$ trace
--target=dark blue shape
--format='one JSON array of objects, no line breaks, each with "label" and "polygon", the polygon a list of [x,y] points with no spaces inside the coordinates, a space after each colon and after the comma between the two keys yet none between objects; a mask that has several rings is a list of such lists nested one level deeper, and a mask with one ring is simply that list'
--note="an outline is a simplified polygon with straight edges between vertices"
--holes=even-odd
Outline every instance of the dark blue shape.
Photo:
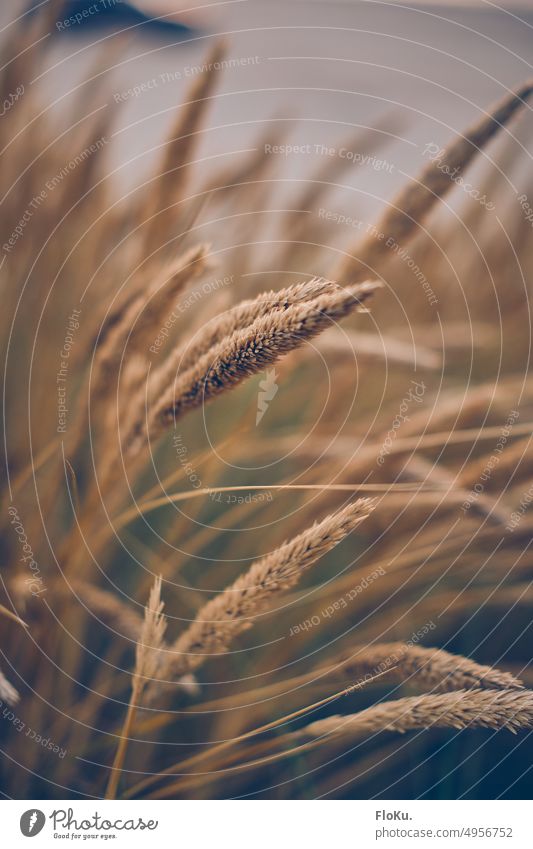
[{"label": "dark blue shape", "polygon": [[122,30],[130,28],[132,33],[139,34],[170,36],[174,38],[178,35],[184,37],[191,32],[190,28],[183,24],[167,18],[151,18],[126,2],[113,2],[113,0],[68,0],[61,9],[59,23],[75,18],[74,23],[69,23],[62,28],[56,27],[57,34],[77,36],[84,35],[89,31],[105,28],[116,30]]}]

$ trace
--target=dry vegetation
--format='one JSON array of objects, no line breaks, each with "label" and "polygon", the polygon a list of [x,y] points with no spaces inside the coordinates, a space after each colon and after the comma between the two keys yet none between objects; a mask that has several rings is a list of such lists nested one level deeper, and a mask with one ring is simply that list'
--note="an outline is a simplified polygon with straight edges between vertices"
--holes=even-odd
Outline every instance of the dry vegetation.
[{"label": "dry vegetation", "polygon": [[[96,109],[109,82],[101,69],[67,108],[43,110],[38,87],[28,84],[47,60],[46,38],[60,5],[55,4],[10,35],[1,83],[3,101],[22,84],[26,91],[1,119],[2,242],[20,230],[0,259],[2,345],[5,379],[0,686],[3,794],[16,797],[281,797],[421,795],[455,769],[454,783],[443,784],[437,793],[455,796],[477,785],[488,765],[506,759],[501,791],[521,779],[533,709],[530,669],[532,542],[531,476],[530,277],[533,267],[531,225],[509,187],[506,170],[530,141],[529,84],[519,87],[454,141],[389,203],[373,231],[352,245],[350,231],[315,214],[341,175],[337,159],[295,186],[289,214],[276,212],[275,162],[260,152],[281,134],[274,123],[257,142],[257,152],[207,176],[191,165],[218,78],[214,71],[200,75],[175,120],[157,170],[143,186],[122,199],[108,163],[114,111]],[[498,214],[461,194],[456,182],[467,166]],[[351,139],[356,150],[377,147],[387,116],[374,137],[370,129]],[[515,190],[528,193],[528,170],[514,173]],[[270,405],[256,426],[258,396],[263,391]],[[56,188],[45,185],[78,157]],[[190,304],[160,335],[177,304]],[[508,731],[519,732],[520,752]],[[208,62],[225,50],[217,43]]]}]

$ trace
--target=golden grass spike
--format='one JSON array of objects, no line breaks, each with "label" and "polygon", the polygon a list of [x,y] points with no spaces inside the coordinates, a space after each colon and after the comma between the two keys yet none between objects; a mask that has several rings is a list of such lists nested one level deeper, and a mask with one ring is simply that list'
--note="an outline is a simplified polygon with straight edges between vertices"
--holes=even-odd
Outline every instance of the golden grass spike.
[{"label": "golden grass spike", "polygon": [[[297,348],[320,333],[334,321],[339,320],[363,304],[381,284],[372,281],[345,288],[339,287],[303,304],[293,304],[283,311],[269,311],[247,327],[222,340],[175,380],[169,380],[170,374],[176,372],[180,365],[171,360],[170,368],[163,371],[164,383],[160,375],[153,381],[152,390],[155,400],[149,413],[148,430],[153,439],[162,434],[175,419],[186,411],[197,407],[239,384],[268,365],[275,363],[281,356]],[[125,446],[132,451],[137,449],[142,439],[144,423],[138,421]]]},{"label": "golden grass spike", "polygon": [[516,734],[517,730],[533,728],[533,693],[529,691],[505,690],[471,690],[435,695],[425,695],[380,703],[358,713],[347,716],[335,715],[312,723],[296,734],[314,737],[341,735],[351,737],[364,736],[385,730],[403,733],[413,730],[440,727],[462,729],[468,727],[499,729],[505,728]]},{"label": "golden grass spike", "polygon": [[215,344],[238,330],[243,329],[265,314],[270,311],[284,311],[290,306],[315,299],[319,295],[335,291],[336,285],[322,278],[314,278],[308,281],[284,288],[278,291],[270,291],[263,293],[254,299],[244,300],[221,315],[216,317],[206,326],[202,330],[197,340],[189,344],[182,346],[174,356],[174,361],[178,364],[181,372],[197,361],[199,357],[209,352]]},{"label": "golden grass spike", "polygon": [[352,255],[347,256],[334,276],[341,281],[355,282],[366,277],[387,259],[388,250],[384,245],[384,239],[392,239],[394,243],[404,245],[418,232],[420,224],[436,204],[439,198],[444,197],[455,185],[454,181],[483,148],[525,103],[533,91],[533,82],[528,81],[506,96],[481,119],[460,135],[454,138],[442,152],[438,165],[433,161],[428,163],[417,177],[398,193],[376,225],[377,236],[370,233],[360,245],[356,245]]},{"label": "golden grass spike", "polygon": [[136,661],[132,684],[132,690],[140,696],[147,683],[154,678],[160,659],[160,651],[163,645],[166,623],[166,619],[163,613],[164,604],[161,600],[161,593],[162,579],[160,575],[155,581],[150,593],[149,600],[145,610],[145,614],[141,633],[136,650]]},{"label": "golden grass spike", "polygon": [[161,647],[163,647],[166,621],[163,611],[164,604],[161,600],[161,589],[162,581],[161,576],[156,578],[150,594],[136,650],[136,661],[132,679],[132,691],[115,758],[113,763],[106,793],[106,798],[111,799],[115,798],[126,753],[127,747],[137,708],[140,704],[143,692],[148,682],[154,679],[160,660]]},{"label": "golden grass spike", "polygon": [[450,691],[470,688],[493,689],[522,689],[522,683],[509,673],[478,663],[460,655],[456,655],[443,650],[398,642],[394,643],[380,643],[370,646],[355,647],[349,656],[342,659],[340,671],[353,678],[373,674],[394,667],[394,679],[409,683],[415,683],[440,691]]},{"label": "golden grass spike", "polygon": [[252,626],[254,617],[264,611],[278,594],[296,585],[300,578],[316,561],[333,548],[349,534],[368,516],[375,506],[375,501],[371,499],[359,499],[325,518],[255,563],[229,587],[202,607],[193,623],[178,639],[172,647],[172,653],[167,653],[158,673],[160,678],[176,678],[197,668],[212,655],[226,652],[235,638],[241,633]]}]

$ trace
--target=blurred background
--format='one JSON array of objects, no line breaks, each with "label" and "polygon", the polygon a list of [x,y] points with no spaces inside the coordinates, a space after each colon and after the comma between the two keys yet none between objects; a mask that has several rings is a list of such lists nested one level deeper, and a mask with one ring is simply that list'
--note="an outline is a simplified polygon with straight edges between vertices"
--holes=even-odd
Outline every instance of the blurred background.
[{"label": "blurred background", "polygon": [[[157,155],[157,147],[216,37],[225,36],[230,62],[221,76],[208,127],[200,140],[200,155],[230,158],[242,149],[252,147],[262,127],[273,117],[294,123],[291,141],[334,144],[345,138],[349,128],[372,126],[385,116],[395,116],[399,129],[383,138],[393,169],[354,168],[343,175],[343,183],[354,188],[357,200],[371,215],[402,183],[404,176],[419,169],[424,143],[444,143],[506,91],[530,75],[533,58],[533,12],[527,3],[410,3],[345,0],[288,0],[229,0],[210,4],[153,0],[133,4],[103,0],[95,5],[84,1],[67,4],[66,15],[95,6],[99,11],[57,32],[49,66],[40,76],[39,84],[63,103],[85,96],[87,75],[93,76],[103,45],[109,52],[113,94],[123,95],[117,117],[120,144],[113,151],[120,178],[128,185],[149,171]],[[317,159],[314,154],[290,157],[290,176],[306,173]],[[0,13],[4,27],[14,17],[10,6],[4,5]],[[139,94],[127,91],[145,85]]]},{"label": "blurred background", "polygon": [[[55,186],[0,270],[5,281],[6,466],[20,484],[16,500],[50,588],[45,605],[22,592],[18,572],[6,580],[7,594],[31,622],[31,631],[10,632],[2,668],[22,693],[18,714],[69,752],[60,763],[1,724],[6,749],[1,792],[21,798],[102,796],[130,692],[135,636],[153,575],[163,573],[169,640],[178,636],[205,600],[234,580],[246,565],[338,506],[347,493],[293,493],[242,504],[196,499],[170,504],[114,527],[112,521],[151,494],[193,490],[168,434],[141,468],[133,461],[111,481],[104,476],[118,455],[112,420],[89,422],[66,473],[61,444],[33,469],[27,466],[57,438],[56,377],[58,355],[72,307],[83,305],[69,380],[72,423],[87,397],[98,332],[118,306],[154,281],[177,252],[203,241],[210,245],[207,295],[183,315],[172,341],[196,332],[241,299],[317,274],[329,276],[401,189],[429,162],[428,155],[486,115],[490,106],[533,74],[533,12],[528,4],[229,0],[217,3],[83,1],[68,4],[43,38],[47,48],[32,69],[20,110],[6,113],[15,123],[4,170],[4,233],[10,234],[34,196],[89,143],[103,134],[107,142]],[[419,225],[404,258],[386,251],[371,270],[384,284],[369,313],[350,317],[345,336],[331,335],[280,362],[279,391],[259,424],[256,418],[260,376],[185,420],[179,430],[195,473],[210,486],[361,481],[368,475],[383,486],[416,481],[444,487],[456,500],[388,491],[374,514],[225,656],[200,671],[197,680],[166,695],[173,710],[142,714],[128,753],[127,787],[143,773],[171,767],[184,750],[234,736],[331,693],[331,683],[313,679],[313,669],[355,643],[406,639],[433,622],[420,641],[510,670],[531,686],[531,518],[526,509],[517,529],[500,542],[503,526],[531,483],[530,299],[533,263],[530,223],[518,196],[533,197],[531,105],[527,105],[469,165],[468,178],[495,210],[455,186]],[[295,757],[252,774],[169,792],[194,796],[445,798],[527,797],[530,792],[531,735],[441,729],[394,739],[387,735],[336,750]],[[190,119],[194,144],[177,150],[185,157],[158,177],[173,134],[221,41],[228,52],[217,59],[206,115]],[[349,608],[297,642],[286,638],[292,628],[364,580],[380,562],[390,570]],[[412,381],[424,381],[424,401],[400,430],[407,448],[378,468],[375,459]],[[479,481],[503,426],[518,408],[512,444],[471,512],[458,507]],[[342,711],[356,710],[413,690],[384,680],[343,700]],[[1,5],[0,26],[8,44],[19,4]],[[17,541],[9,528],[2,542],[4,562],[16,564]],[[79,497],[88,523],[83,542],[75,535]],[[159,365],[172,349],[171,341],[160,356],[143,351],[142,367]],[[131,395],[117,384],[117,414],[129,411]],[[430,302],[420,280],[430,285],[436,301]],[[312,675],[301,689],[298,675]]]}]

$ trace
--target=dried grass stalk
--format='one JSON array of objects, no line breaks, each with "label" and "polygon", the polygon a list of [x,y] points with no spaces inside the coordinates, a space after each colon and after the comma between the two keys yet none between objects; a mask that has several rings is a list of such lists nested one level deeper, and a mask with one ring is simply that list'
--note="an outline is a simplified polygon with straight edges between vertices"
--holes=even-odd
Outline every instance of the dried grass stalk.
[{"label": "dried grass stalk", "polygon": [[312,723],[296,734],[320,738],[333,734],[351,737],[363,736],[384,730],[404,733],[412,730],[439,727],[462,729],[468,727],[499,729],[505,728],[516,734],[517,730],[533,728],[533,693],[529,691],[505,690],[473,690],[434,695],[426,695],[378,704],[358,713],[348,716],[335,715]]},{"label": "dried grass stalk", "polygon": [[[128,353],[123,372],[125,392],[136,391],[146,374],[146,356],[150,341],[164,323],[171,310],[175,297],[190,282],[201,275],[207,267],[208,245],[199,245],[186,252],[154,278],[152,283],[124,299],[104,321],[102,326],[103,340],[95,340],[96,350],[91,385],[92,421],[104,431],[115,426],[115,409],[113,403],[106,407],[102,402],[116,391],[118,373],[127,348]],[[69,451],[72,457],[77,453],[84,438],[86,407],[80,404],[77,413],[77,419],[70,438]],[[116,459],[115,447],[108,443],[113,453],[112,460]],[[96,407],[103,411],[103,415],[96,415]]]},{"label": "dried grass stalk", "polygon": [[0,699],[8,704],[8,705],[13,706],[17,704],[20,697],[17,691],[0,670]]},{"label": "dried grass stalk", "polygon": [[93,614],[115,630],[118,634],[136,642],[143,625],[143,620],[129,604],[113,593],[84,581],[72,581],[72,591],[78,597],[83,605]]},{"label": "dried grass stalk", "polygon": [[[310,301],[292,305],[283,311],[270,311],[243,330],[239,330],[222,340],[174,381],[169,381],[169,369],[156,377],[152,386],[152,393],[156,398],[148,417],[148,432],[155,439],[184,412],[197,407],[241,383],[248,377],[275,363],[281,356],[299,347],[307,340],[316,336],[333,322],[345,316],[365,302],[380,284],[367,282],[345,288],[337,287],[334,292],[328,292]],[[131,450],[138,447],[144,424],[139,422],[129,441]],[[177,365],[173,360],[170,365],[175,374]]]},{"label": "dried grass stalk", "polygon": [[[133,285],[128,287],[127,292],[120,295],[112,307],[106,310],[98,324],[98,332],[94,334],[88,346],[89,350],[93,351],[104,346],[110,334],[119,322],[122,322],[124,315],[134,302],[139,306],[135,314],[139,314],[146,303],[146,291],[147,287],[154,291],[160,290],[162,280],[167,282],[171,276],[173,266],[171,262],[168,271],[158,272],[158,266],[154,267],[151,263],[142,261],[138,273],[133,273]],[[177,248],[186,237],[200,214],[205,202],[204,196],[192,200],[188,206],[189,212],[184,218],[180,237],[172,240],[173,248]],[[181,257],[175,263],[185,265]],[[77,356],[86,356],[85,349],[81,348],[82,353]],[[154,283],[149,283],[156,274]],[[133,221],[130,229],[134,228]]]},{"label": "dried grass stalk", "polygon": [[222,340],[237,331],[243,329],[268,312],[286,311],[290,306],[313,300],[321,295],[335,291],[336,284],[322,278],[313,278],[312,280],[284,288],[278,291],[268,291],[253,299],[244,300],[221,315],[214,318],[208,325],[203,328],[199,337],[194,343],[183,345],[173,358],[183,372]]},{"label": "dried grass stalk", "polygon": [[201,608],[194,622],[176,641],[158,673],[161,678],[176,678],[199,667],[209,656],[227,652],[234,638],[252,626],[254,618],[268,607],[273,598],[283,591],[296,585],[302,575],[321,557],[333,548],[349,534],[368,516],[375,506],[375,499],[359,499],[337,512],[328,516],[254,564],[229,587]]},{"label": "dried grass stalk", "polygon": [[[481,479],[484,483],[485,487],[491,490],[506,489],[510,483],[517,484],[524,478],[531,476],[531,463],[533,456],[533,441],[529,433],[525,438],[517,440],[513,445],[506,445],[505,451],[498,459],[498,463],[494,464],[492,451],[484,454],[478,458],[472,460],[460,473],[458,477],[463,487],[474,487]],[[489,480],[485,480],[487,467],[491,469]]]},{"label": "dried grass stalk", "polygon": [[283,119],[283,125],[279,126],[275,117],[270,125],[253,142],[254,152],[244,157],[241,152],[237,158],[237,164],[228,166],[216,172],[214,176],[209,179],[203,190],[207,195],[213,193],[214,199],[218,203],[230,198],[235,191],[243,187],[248,188],[248,184],[257,184],[272,167],[272,158],[265,152],[269,145],[276,145],[282,143],[287,137],[290,126],[287,119]]},{"label": "dried grass stalk", "polygon": [[4,606],[5,605],[0,604],[0,615],[10,620],[15,622],[25,628],[29,628],[28,627],[27,623],[23,621],[20,617],[10,610]]},{"label": "dried grass stalk", "polygon": [[66,0],[51,0],[50,2],[39,7],[39,14],[30,15],[22,14],[23,8],[16,11],[13,17],[17,20],[7,38],[3,35],[3,48],[4,52],[2,68],[0,72],[0,99],[2,104],[17,87],[22,84],[26,88],[30,87],[32,78],[41,68],[49,34],[54,31],[56,22],[64,17],[66,12]]},{"label": "dried grass stalk", "polygon": [[132,684],[132,691],[140,697],[146,684],[155,677],[160,657],[160,651],[163,646],[166,627],[166,620],[162,612],[164,604],[161,600],[161,591],[162,579],[160,575],[155,581],[150,593],[148,604],[145,610],[145,615],[140,637],[136,649],[136,661]]},{"label": "dried grass stalk", "polygon": [[392,335],[388,335],[333,328],[322,335],[319,344],[320,349],[329,353],[349,355],[374,360],[384,360],[389,364],[411,365],[416,368],[437,369],[442,368],[442,357],[436,352],[417,343],[416,347],[411,344],[395,339]]},{"label": "dried grass stalk", "polygon": [[131,731],[137,708],[140,704],[143,692],[148,682],[154,679],[158,665],[163,645],[166,626],[166,620],[162,612],[164,605],[161,599],[161,588],[162,580],[160,575],[155,581],[151,590],[138,643],[136,649],[136,661],[132,681],[132,692],[121,734],[106,793],[106,799],[115,799]]},{"label": "dried grass stalk", "polygon": [[181,199],[188,175],[190,161],[204,117],[210,105],[210,99],[218,77],[217,69],[225,56],[226,50],[225,43],[221,40],[216,43],[206,59],[206,69],[196,80],[190,91],[190,100],[184,104],[172,131],[156,179],[149,184],[143,217],[148,223],[142,249],[142,256],[148,256],[171,236],[173,216],[168,216],[163,222],[159,213],[167,211]]},{"label": "dried grass stalk", "polygon": [[138,294],[130,304],[126,306],[107,335],[103,343],[98,349],[95,360],[95,387],[97,390],[99,382],[115,375],[127,343],[129,353],[140,352],[163,323],[171,309],[175,298],[187,284],[201,275],[207,269],[207,254],[209,249],[207,245],[199,245],[187,251],[156,277],[152,284]]},{"label": "dried grass stalk", "polygon": [[522,689],[522,683],[509,673],[480,664],[465,657],[453,654],[443,650],[395,642],[357,648],[348,657],[341,660],[342,672],[354,678],[372,675],[390,668],[394,678],[407,683],[415,683],[440,691],[449,691],[472,688],[491,689]]},{"label": "dried grass stalk", "polygon": [[[431,161],[422,170],[418,177],[401,190],[376,225],[376,232],[404,246],[418,231],[420,224],[436,204],[439,198],[443,197],[455,186],[454,182],[480,151],[499,131],[524,104],[533,91],[533,83],[526,82],[500,101],[491,111],[462,134],[453,139],[441,154],[438,163]],[[384,246],[383,239],[371,234],[343,262],[335,277],[340,280],[355,282],[368,276],[369,269],[374,270],[390,254]]]}]

